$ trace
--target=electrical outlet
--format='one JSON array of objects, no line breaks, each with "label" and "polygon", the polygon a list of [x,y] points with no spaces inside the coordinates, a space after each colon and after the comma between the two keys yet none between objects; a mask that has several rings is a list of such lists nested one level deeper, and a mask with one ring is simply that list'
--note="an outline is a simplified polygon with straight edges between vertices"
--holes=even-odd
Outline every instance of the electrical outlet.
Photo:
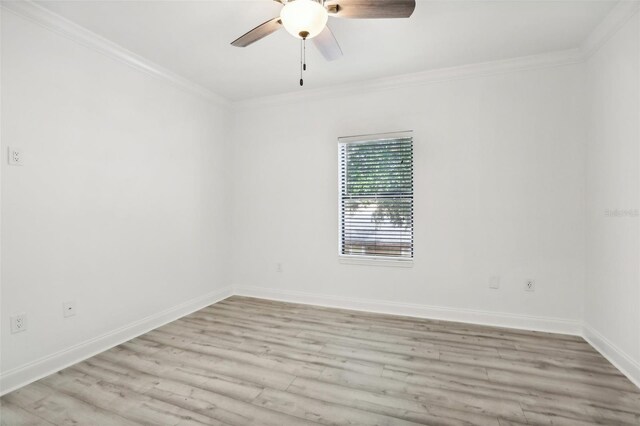
[{"label": "electrical outlet", "polygon": [[8,161],[9,165],[20,166],[22,166],[24,162],[24,157],[22,151],[16,148],[9,147],[8,150]]},{"label": "electrical outlet", "polygon": [[525,291],[532,292],[536,291],[535,290],[535,281],[531,279],[527,279],[526,281],[525,279],[525,285],[524,287]]},{"label": "electrical outlet", "polygon": [[498,276],[493,276],[489,277],[489,288],[494,289],[499,289],[500,287],[500,277]]},{"label": "electrical outlet", "polygon": [[22,332],[27,330],[27,313],[20,313],[10,317],[11,333],[17,333]]},{"label": "electrical outlet", "polygon": [[76,315],[76,305],[75,301],[68,301],[63,303],[63,317],[68,318],[66,317],[71,317]]}]

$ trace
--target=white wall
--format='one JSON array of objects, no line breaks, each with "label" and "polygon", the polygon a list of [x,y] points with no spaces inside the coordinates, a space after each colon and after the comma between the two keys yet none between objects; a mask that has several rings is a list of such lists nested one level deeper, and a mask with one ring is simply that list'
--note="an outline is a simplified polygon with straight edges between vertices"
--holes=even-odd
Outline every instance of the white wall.
[{"label": "white wall", "polygon": [[[4,391],[126,337],[229,293],[232,282],[239,293],[340,306],[575,333],[585,317],[588,338],[632,376],[639,377],[640,343],[639,218],[605,218],[604,209],[637,209],[639,195],[639,21],[637,15],[586,63],[496,73],[368,92],[360,91],[267,103],[245,102],[232,112],[5,11],[2,15],[2,157],[8,145],[22,148],[27,162],[21,167],[2,166],[1,368]],[[415,133],[415,262],[412,268],[340,264],[337,255],[337,136],[413,129]],[[8,315],[26,311],[30,330],[20,334],[9,334]],[[76,300],[78,316],[62,319],[62,301]],[[488,289],[488,277],[500,275],[501,289]],[[537,280],[534,294],[522,290],[527,277]]]},{"label": "white wall", "polygon": [[[589,99],[587,167],[587,260],[585,318],[587,336],[604,352],[640,384],[640,217],[635,215],[640,207],[640,20],[637,12],[587,63],[587,84]],[[606,210],[620,210],[619,217],[605,215]]]},{"label": "white wall", "polygon": [[[558,67],[512,72],[408,87],[316,99],[283,101],[268,105],[250,102],[237,109],[234,152],[233,277],[240,293],[311,302],[577,333],[582,314],[585,254],[584,203],[583,63]],[[337,140],[339,136],[403,130],[415,130],[415,260],[413,269],[340,264],[337,255]],[[502,276],[500,290],[488,289],[490,275]],[[536,292],[524,292],[524,279],[536,279]],[[282,263],[284,272],[277,272],[276,263]]]},{"label": "white wall", "polygon": [[[9,386],[92,350],[100,350],[107,340],[75,348],[109,332],[114,341],[128,334],[122,327],[150,325],[149,316],[163,321],[183,311],[165,311],[194,299],[211,302],[210,296],[228,284],[228,271],[224,258],[228,238],[226,209],[220,207],[227,203],[228,110],[205,100],[4,10],[2,16],[2,311],[3,315],[1,349],[4,386]],[[28,332],[10,334],[8,316],[20,312],[28,313]],[[21,167],[6,166],[7,145],[22,148],[27,162]],[[77,316],[63,320],[62,301],[77,301]]]}]

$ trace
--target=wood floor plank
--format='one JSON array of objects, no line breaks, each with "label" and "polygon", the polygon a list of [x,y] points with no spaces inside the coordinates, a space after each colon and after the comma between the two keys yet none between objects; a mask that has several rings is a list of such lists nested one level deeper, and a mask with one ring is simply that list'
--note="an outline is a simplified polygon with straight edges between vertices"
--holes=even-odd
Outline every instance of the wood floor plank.
[{"label": "wood floor plank", "polygon": [[141,424],[124,418],[121,412],[106,411],[47,386],[40,382],[36,382],[4,396],[9,403],[14,404],[34,415],[42,418],[51,423],[58,425],[77,425],[132,426]]},{"label": "wood floor plank", "polygon": [[[278,426],[284,424],[293,424],[308,425],[312,423],[277,412],[273,412],[253,405],[236,397],[228,397],[223,394],[224,390],[220,393],[210,391],[199,386],[185,384],[165,377],[147,373],[143,365],[139,365],[139,369],[131,368],[135,373],[133,379],[119,383],[120,387],[131,390],[144,386],[148,387],[145,393],[150,398],[166,406],[171,405],[174,411],[180,410],[199,414],[200,418],[190,414],[196,421],[201,421],[203,416],[211,419],[211,424],[217,424],[222,423],[240,426],[253,423],[259,419],[262,425]],[[109,368],[103,361],[94,359],[96,366],[87,374],[92,374],[99,378],[101,368]],[[151,422],[151,424],[163,424],[161,419]],[[103,358],[100,354],[97,358]],[[169,415],[166,420],[170,420]]]},{"label": "wood floor plank", "polygon": [[[285,336],[296,337],[299,332],[307,331],[322,332],[326,332],[330,329],[332,334],[339,336],[350,337],[358,337],[363,339],[389,343],[393,344],[398,343],[409,343],[416,342],[417,339],[378,332],[372,332],[367,329],[354,328],[344,327],[329,327],[320,320],[316,322],[312,322],[305,320],[297,321],[285,320],[267,317],[259,317],[259,321],[251,322],[253,320],[248,319],[249,315],[240,311],[232,312],[225,311],[223,315],[211,316],[213,315],[203,315],[198,318],[205,321],[221,322],[231,325],[237,324],[252,325],[262,330],[268,330],[275,334],[281,334]],[[434,346],[434,343],[424,341],[428,346]]]},{"label": "wood floor plank", "polygon": [[[189,347],[195,342],[205,342],[215,337],[215,346],[247,352],[277,361],[285,361],[309,365],[314,370],[313,375],[317,375],[317,369],[324,367],[336,367],[380,376],[384,367],[383,364],[341,357],[319,353],[323,346],[318,344],[301,346],[287,344],[281,340],[273,339],[264,340],[257,337],[248,338],[239,343],[231,343],[217,338],[221,335],[225,336],[227,332],[209,329],[205,335],[193,332],[192,326],[187,327],[174,327],[184,337],[188,337],[193,340],[185,341],[185,347]],[[171,328],[163,328],[163,331],[171,332]],[[204,325],[199,325],[201,330]],[[197,345],[193,348],[198,350]]]},{"label": "wood floor plank", "polygon": [[283,339],[266,332],[264,328],[255,326],[254,324],[244,324],[236,323],[232,324],[218,323],[212,324],[212,321],[203,321],[193,318],[185,318],[185,320],[180,322],[180,325],[186,328],[205,330],[209,333],[229,334],[241,337],[248,341],[254,341],[270,343],[274,343],[294,348],[311,352],[320,350],[323,345],[312,339],[307,339],[297,334],[294,339]]},{"label": "wood floor plank", "polygon": [[592,426],[598,424],[592,422],[580,420],[559,416],[552,412],[543,413],[530,411],[525,411],[525,414],[528,420],[528,423],[538,425],[568,426]]},{"label": "wood floor plank", "polygon": [[263,390],[261,386],[231,377],[217,374],[209,370],[190,366],[177,360],[173,363],[171,358],[162,360],[145,358],[134,352],[129,351],[124,347],[117,352],[109,351],[93,358],[92,362],[105,369],[113,368],[113,366],[124,366],[133,372],[142,371],[160,377],[169,379],[187,388],[196,387],[243,401],[251,401]]},{"label": "wood floor plank", "polygon": [[519,402],[521,396],[536,396],[541,393],[515,385],[490,382],[488,378],[484,379],[461,378],[451,374],[428,372],[410,372],[398,370],[388,365],[383,372],[382,377],[393,379],[405,383],[425,387],[437,389],[445,389],[457,392],[489,396],[498,399]]},{"label": "wood floor plank", "polygon": [[[297,338],[306,338],[324,345],[329,344],[337,345],[345,347],[357,347],[363,349],[368,349],[374,351],[380,350],[394,354],[408,356],[420,356],[438,359],[439,352],[432,343],[426,345],[416,344],[411,344],[389,343],[336,335],[329,332],[309,332],[305,331],[297,335]],[[487,353],[497,354],[497,350],[493,349]]]},{"label": "wood floor plank", "polygon": [[497,369],[519,373],[524,373],[546,377],[549,377],[610,388],[633,392],[637,388],[631,382],[624,380],[620,380],[620,374],[603,373],[591,370],[587,372],[583,370],[575,370],[571,368],[562,368],[546,363],[542,360],[535,362],[524,360],[507,360],[500,358],[480,356],[469,356],[465,354],[460,354],[448,352],[442,352],[440,358],[442,361],[465,365]]},{"label": "wood floor plank", "polygon": [[447,411],[447,417],[431,414],[438,411],[437,407],[431,406],[424,402],[413,398],[407,398],[390,395],[386,393],[359,390],[321,381],[297,378],[287,390],[288,392],[331,403],[340,404],[367,411],[422,424],[464,424],[473,417],[475,424],[484,425],[498,425],[498,417],[493,417],[466,413],[463,419],[459,412],[456,417],[451,417],[451,411]]},{"label": "wood floor plank", "polygon": [[25,426],[52,426],[55,424],[37,416],[26,410],[5,400],[0,400],[0,426],[14,426],[18,425]]},{"label": "wood floor plank", "polygon": [[[501,359],[516,361],[529,361],[533,363],[540,362],[562,368],[576,369],[584,372],[587,374],[593,371],[605,374],[612,374],[621,377],[625,376],[605,359],[601,356],[596,358],[594,357],[589,358],[583,357],[574,358],[564,354],[559,355],[552,351],[545,353],[537,353],[519,350],[499,349],[497,354]],[[462,353],[460,350],[456,353]],[[446,349],[441,352],[446,352]]]},{"label": "wood floor plank", "polygon": [[257,425],[279,426],[298,425],[488,425],[492,426],[551,425],[640,425],[640,390],[580,337],[337,309],[234,296],[136,338],[0,398],[0,422],[2,426],[37,425],[108,425],[234,426]]},{"label": "wood floor plank", "polygon": [[528,388],[534,389],[538,392],[569,397],[576,396],[594,401],[595,403],[613,407],[619,407],[624,410],[636,413],[640,413],[640,393],[622,391],[590,384],[586,384],[559,378],[553,378],[545,377],[523,373],[515,373],[502,370],[496,370],[488,369],[489,380],[496,383],[515,383],[520,382],[524,386]]},{"label": "wood floor plank", "polygon": [[[121,416],[137,423],[146,424],[186,425],[199,426],[203,425],[224,426],[226,424],[183,408],[151,397],[147,394],[141,394],[118,383],[106,382],[75,369],[71,368],[47,377],[41,381],[50,387],[100,409],[108,411],[116,407]],[[68,375],[74,378],[68,381]],[[154,385],[150,385],[147,390],[151,389]],[[92,372],[97,371],[94,366]]]},{"label": "wood floor plank", "polygon": [[365,411],[338,404],[329,403],[321,400],[305,397],[292,393],[270,389],[265,389],[261,395],[255,400],[254,404],[293,415],[326,425],[379,426],[407,426],[421,424]]},{"label": "wood floor plank", "polygon": [[207,369],[219,374],[243,380],[264,386],[268,386],[277,389],[286,389],[296,376],[267,368],[246,364],[232,360],[227,360],[192,351],[180,349],[175,347],[167,347],[155,355],[160,359],[179,359],[191,366]]},{"label": "wood floor plank", "polygon": [[526,397],[520,398],[520,404],[525,412],[547,413],[553,416],[587,422],[595,422],[599,424],[632,425],[636,425],[640,424],[640,414],[613,408],[602,405],[595,404],[591,401],[577,398],[568,399],[564,397],[554,396],[556,397],[543,396],[541,397]]},{"label": "wood floor plank", "polygon": [[611,409],[595,405],[593,401],[583,400],[576,396],[569,398],[557,394],[551,395],[531,390],[527,390],[511,385],[496,384],[489,381],[471,380],[467,379],[463,381],[453,380],[445,375],[433,375],[429,376],[407,373],[386,369],[382,376],[394,378],[422,386],[447,389],[460,392],[494,397],[498,399],[509,400],[519,403],[521,407],[533,410],[545,410],[549,412],[562,413],[563,416],[586,421],[595,420],[604,424],[637,424],[638,420],[636,414]]},{"label": "wood floor plank", "polygon": [[228,349],[221,346],[216,346],[215,342],[208,344],[201,342],[195,342],[190,339],[186,339],[156,331],[147,334],[147,338],[174,348],[187,350],[211,357],[215,359],[230,363],[241,363],[244,365],[250,365],[267,370],[280,372],[292,375],[317,376],[321,373],[324,367],[310,363],[305,363],[300,361],[294,360],[271,359],[238,349],[234,350]]},{"label": "wood floor plank", "polygon": [[438,406],[472,413],[484,416],[505,418],[525,421],[522,410],[518,402],[470,393],[449,390],[444,388],[434,388],[412,384],[385,377],[376,378],[356,373],[333,369],[327,369],[319,379],[332,383],[363,390],[419,400],[431,406]]},{"label": "wood floor plank", "polygon": [[406,342],[395,342],[392,344],[365,339],[352,337],[339,336],[326,332],[302,332],[297,337],[307,338],[323,344],[331,343],[335,345],[365,348],[374,350],[383,349],[390,352],[402,355],[419,355],[422,353],[427,353],[447,351],[463,354],[494,356],[499,356],[498,349],[494,348],[480,347],[470,345],[450,343],[446,344],[433,342],[420,342],[416,341]]}]

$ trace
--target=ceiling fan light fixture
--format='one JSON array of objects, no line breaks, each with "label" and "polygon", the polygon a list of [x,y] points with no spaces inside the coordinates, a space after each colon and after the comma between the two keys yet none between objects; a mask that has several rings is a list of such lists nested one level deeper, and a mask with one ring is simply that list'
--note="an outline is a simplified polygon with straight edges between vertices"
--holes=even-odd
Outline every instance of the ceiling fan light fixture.
[{"label": "ceiling fan light fixture", "polygon": [[289,33],[298,38],[310,39],[321,33],[325,27],[328,19],[328,14],[322,4],[313,0],[293,0],[286,3],[282,9],[280,14],[280,18],[284,27]]}]

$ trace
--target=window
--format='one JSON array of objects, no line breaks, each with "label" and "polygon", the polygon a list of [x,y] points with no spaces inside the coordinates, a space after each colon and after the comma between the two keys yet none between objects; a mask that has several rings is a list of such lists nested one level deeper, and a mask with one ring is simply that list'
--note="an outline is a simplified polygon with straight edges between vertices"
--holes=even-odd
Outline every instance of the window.
[{"label": "window", "polygon": [[411,260],[413,256],[413,145],[412,132],[386,134],[339,138],[339,255],[345,257],[396,260]]}]

